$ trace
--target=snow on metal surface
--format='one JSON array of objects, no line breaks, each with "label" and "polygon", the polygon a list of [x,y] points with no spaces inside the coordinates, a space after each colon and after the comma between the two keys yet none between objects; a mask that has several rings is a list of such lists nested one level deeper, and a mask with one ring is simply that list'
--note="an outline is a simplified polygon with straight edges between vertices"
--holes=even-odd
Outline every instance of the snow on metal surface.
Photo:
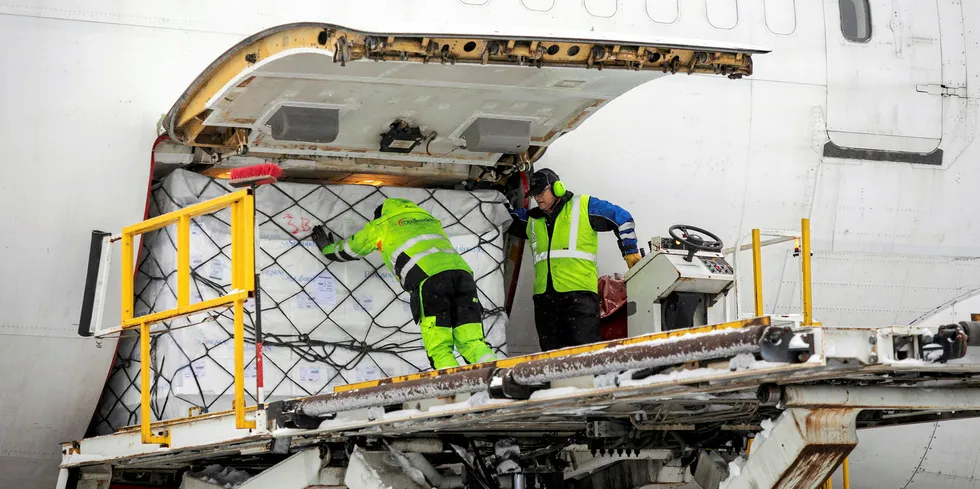
[{"label": "snow on metal surface", "polygon": [[430,407],[427,411],[429,413],[442,413],[484,406],[501,405],[508,404],[515,401],[507,399],[490,399],[488,392],[478,392],[469,397],[467,400],[455,403],[442,405],[435,405]]},{"label": "snow on metal surface", "polygon": [[303,401],[301,407],[302,412],[307,415],[315,416],[343,412],[366,407],[392,405],[415,400],[429,399],[464,393],[475,392],[485,389],[487,384],[486,379],[478,375],[459,376],[458,382],[454,382],[450,385],[435,382],[425,383],[415,383],[409,386],[393,386],[368,393],[360,394],[355,390],[333,395],[329,395],[322,398]]},{"label": "snow on metal surface", "polygon": [[741,474],[741,470],[746,461],[741,455],[728,464],[729,472],[729,476],[719,484],[718,489],[727,489]]},{"label": "snow on metal surface", "polygon": [[757,439],[761,440],[768,438],[774,426],[774,421],[770,418],[762,421],[761,426],[763,430],[757,435]]},{"label": "snow on metal surface", "polygon": [[561,388],[556,388],[540,390],[532,393],[529,399],[534,400],[561,397],[572,394],[581,393],[588,390],[577,387],[559,387]]},{"label": "snow on metal surface", "polygon": [[422,471],[415,467],[411,461],[407,459],[403,453],[395,448],[388,446],[395,460],[409,478],[417,484],[424,487],[428,486],[426,479]]}]

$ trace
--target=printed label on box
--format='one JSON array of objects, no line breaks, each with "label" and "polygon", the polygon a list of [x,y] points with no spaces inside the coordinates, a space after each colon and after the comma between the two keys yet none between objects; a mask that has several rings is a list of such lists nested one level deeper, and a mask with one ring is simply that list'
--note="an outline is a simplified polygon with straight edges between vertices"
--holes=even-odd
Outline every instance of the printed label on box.
[{"label": "printed label on box", "polygon": [[209,277],[214,280],[222,280],[224,273],[224,264],[222,260],[218,258],[214,258],[210,263],[209,272]]},{"label": "printed label on box", "polygon": [[355,368],[356,380],[359,382],[372,380],[376,380],[381,378],[381,373],[379,367],[375,365],[362,365]]},{"label": "printed label on box", "polygon": [[300,367],[300,381],[307,382],[321,382],[321,367]]}]

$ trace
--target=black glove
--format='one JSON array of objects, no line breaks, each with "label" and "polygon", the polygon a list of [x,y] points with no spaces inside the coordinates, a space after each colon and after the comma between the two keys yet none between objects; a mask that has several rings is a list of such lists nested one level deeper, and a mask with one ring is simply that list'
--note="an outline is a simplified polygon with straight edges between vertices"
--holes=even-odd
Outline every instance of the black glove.
[{"label": "black glove", "polygon": [[335,241],[334,236],[329,232],[326,229],[323,225],[317,225],[310,236],[320,251]]}]

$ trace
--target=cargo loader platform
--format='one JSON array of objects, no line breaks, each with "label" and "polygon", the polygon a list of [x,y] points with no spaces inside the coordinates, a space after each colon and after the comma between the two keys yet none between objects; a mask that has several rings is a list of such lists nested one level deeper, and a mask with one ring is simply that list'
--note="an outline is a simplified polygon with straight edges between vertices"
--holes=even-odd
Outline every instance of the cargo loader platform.
[{"label": "cargo loader platform", "polygon": [[347,472],[371,466],[371,450],[413,451],[413,447],[438,458],[457,450],[470,480],[495,477],[463,454],[490,450],[483,460],[502,461],[493,448],[504,440],[522,450],[517,473],[526,474],[560,471],[563,458],[583,457],[635,460],[659,458],[662,476],[683,484],[695,473],[725,469],[725,463],[705,457],[708,449],[739,454],[747,437],[760,431],[765,420],[777,421],[769,433],[795,442],[756,444],[751,456],[727,487],[817,487],[857,444],[854,429],[980,416],[980,360],[967,354],[967,346],[980,343],[980,323],[964,323],[935,327],[849,328],[803,327],[799,317],[764,316],[748,320],[650,335],[345,387],[330,394],[270,403],[265,410],[249,410],[258,427],[237,430],[234,411],[154,423],[153,433],[169,432],[170,445],[141,444],[139,426],[64,444],[62,469],[167,470],[251,459],[256,467],[285,463],[315,447],[320,457],[305,486],[317,484],[331,464],[347,465]]}]

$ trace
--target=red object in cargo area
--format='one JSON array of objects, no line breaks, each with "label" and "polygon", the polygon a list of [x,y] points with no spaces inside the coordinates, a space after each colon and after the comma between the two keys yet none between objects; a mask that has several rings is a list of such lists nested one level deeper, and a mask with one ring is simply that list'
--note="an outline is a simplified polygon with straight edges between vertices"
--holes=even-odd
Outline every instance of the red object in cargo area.
[{"label": "red object in cargo area", "polygon": [[604,341],[627,338],[628,333],[626,307],[627,296],[626,285],[621,274],[617,273],[613,276],[605,275],[599,278],[598,289],[600,304],[600,335]]}]

